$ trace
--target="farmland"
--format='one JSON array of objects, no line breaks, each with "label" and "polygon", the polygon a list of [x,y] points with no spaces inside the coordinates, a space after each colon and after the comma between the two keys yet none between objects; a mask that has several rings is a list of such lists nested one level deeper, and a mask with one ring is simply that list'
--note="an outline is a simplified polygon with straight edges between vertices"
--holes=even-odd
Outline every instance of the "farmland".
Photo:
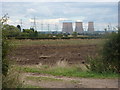
[{"label": "farmland", "polygon": [[[105,87],[110,88],[108,87],[116,88],[118,84],[117,79],[118,75],[113,73],[109,73],[102,74],[91,72],[86,68],[87,60],[89,57],[93,57],[99,56],[100,51],[105,40],[103,39],[77,39],[63,40],[59,39],[57,40],[11,40],[10,44],[14,47],[8,56],[12,63],[14,63],[13,68],[14,66],[16,70],[20,72],[19,76],[20,74],[21,79],[24,83],[24,88],[58,88],[62,87],[67,88],[105,88]],[[95,85],[94,86],[90,83],[96,84]],[[108,82],[112,82],[107,84],[104,84]],[[98,82],[96,83],[96,79]]]},{"label": "farmland", "polygon": [[99,39],[94,40],[90,39],[92,40],[56,40],[58,41],[54,40],[20,40],[12,42],[12,44],[16,45],[16,47],[20,47],[12,51],[14,52],[10,53],[14,55],[10,55],[11,60],[15,60],[20,64],[45,64],[54,65],[59,61],[66,61],[70,64],[76,64],[81,63],[86,61],[87,56],[91,56],[95,57],[98,53],[98,49],[96,48],[100,47],[100,44],[104,42],[103,41]]}]

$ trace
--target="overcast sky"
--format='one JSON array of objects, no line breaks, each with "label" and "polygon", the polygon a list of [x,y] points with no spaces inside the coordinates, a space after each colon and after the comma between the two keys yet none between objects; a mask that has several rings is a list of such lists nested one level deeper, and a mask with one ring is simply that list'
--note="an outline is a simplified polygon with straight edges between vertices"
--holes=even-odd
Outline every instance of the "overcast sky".
[{"label": "overcast sky", "polygon": [[[73,2],[73,0],[70,1],[72,2],[63,2],[60,0],[58,0],[62,2],[48,2],[46,1],[50,1],[49,0],[45,0],[46,2],[10,2],[1,2],[0,5],[3,7],[0,7],[0,11],[1,9],[2,11],[0,14],[1,15],[5,15],[3,14],[8,13],[10,18],[8,22],[8,23],[17,26],[15,25],[20,24],[20,19],[22,19],[23,23],[23,28],[31,28],[29,27],[33,25],[33,19],[31,18],[35,17],[36,19],[37,27],[40,31],[42,22],[44,26],[44,29],[47,29],[47,24],[50,24],[50,28],[53,29],[55,28],[55,24],[59,26],[59,30],[61,26],[61,23],[64,21],[69,21],[73,22],[73,26],[74,26],[74,22],[78,21],[82,21],[85,29],[87,28],[87,24],[89,21],[93,21],[95,25],[95,29],[98,30],[103,30],[109,24],[113,27],[117,26],[118,16],[118,5],[117,0],[114,1],[116,2],[88,2],[85,0],[86,2]],[[105,0],[108,1],[113,1],[111,0]],[[59,1],[57,0],[52,0],[55,1]],[[11,0],[13,1],[15,0]],[[75,0],[77,1],[79,0]]]}]

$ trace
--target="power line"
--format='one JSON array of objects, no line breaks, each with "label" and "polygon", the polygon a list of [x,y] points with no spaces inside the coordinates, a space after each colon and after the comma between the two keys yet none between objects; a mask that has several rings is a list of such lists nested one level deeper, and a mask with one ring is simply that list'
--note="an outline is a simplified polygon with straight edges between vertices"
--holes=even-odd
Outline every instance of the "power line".
[{"label": "power line", "polygon": [[55,25],[55,27],[56,33],[58,31],[58,27],[56,23]]},{"label": "power line", "polygon": [[50,24],[48,24],[48,32],[50,32]]},{"label": "power line", "polygon": [[43,32],[43,23],[41,23],[41,29]]},{"label": "power line", "polygon": [[[35,17],[30,19],[34,20],[33,21],[33,26],[31,27],[35,29],[33,30],[37,30],[36,23],[36,18]],[[32,22],[31,21],[31,23],[32,23]]]},{"label": "power line", "polygon": [[20,19],[20,23],[21,29],[22,31],[22,23],[23,25],[22,19]]}]

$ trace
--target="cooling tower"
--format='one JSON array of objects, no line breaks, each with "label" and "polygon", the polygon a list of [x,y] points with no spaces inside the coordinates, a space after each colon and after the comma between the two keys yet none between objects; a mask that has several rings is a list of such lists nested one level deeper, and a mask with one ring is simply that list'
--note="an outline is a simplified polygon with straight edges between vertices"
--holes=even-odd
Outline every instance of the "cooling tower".
[{"label": "cooling tower", "polygon": [[84,32],[83,31],[83,26],[82,22],[76,22],[75,32],[80,33]]},{"label": "cooling tower", "polygon": [[88,22],[88,31],[90,32],[94,32],[94,23],[92,22]]},{"label": "cooling tower", "polygon": [[68,33],[72,34],[73,33],[73,29],[72,22],[63,22],[63,26],[62,31],[64,33]]}]

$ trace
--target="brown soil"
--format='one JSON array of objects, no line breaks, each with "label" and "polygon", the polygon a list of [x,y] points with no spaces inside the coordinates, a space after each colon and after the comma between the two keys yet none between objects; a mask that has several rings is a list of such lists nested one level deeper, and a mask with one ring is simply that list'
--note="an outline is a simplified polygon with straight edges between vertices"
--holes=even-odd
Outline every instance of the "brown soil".
[{"label": "brown soil", "polygon": [[96,50],[97,46],[95,45],[77,45],[71,46],[73,45],[66,46],[68,45],[64,46],[58,46],[60,45],[56,46],[42,45],[34,45],[30,46],[22,46],[13,50],[9,56],[10,59],[12,60],[16,60],[18,64],[23,64],[21,65],[30,64],[40,64],[38,63],[45,64],[53,65],[58,61],[68,61],[69,64],[73,64],[84,63],[86,61],[86,57],[89,56],[95,56],[96,54]]},{"label": "brown soil", "polygon": [[[52,46],[48,45],[28,45],[26,46],[21,46],[11,51],[11,55],[10,53],[9,57],[12,61],[13,60],[17,61],[18,64],[23,65],[28,65],[41,64],[39,63],[44,64],[54,65],[59,61],[66,61],[70,64],[75,64],[82,63],[86,62],[86,57],[89,56],[95,57],[97,55],[96,50],[97,50],[97,46],[95,45],[68,45],[70,46],[64,45],[64,46],[62,45],[58,46],[60,45],[55,46],[51,45]],[[21,80],[25,81],[24,84],[27,84],[35,86],[39,86],[45,88],[117,88],[118,86],[118,80],[116,79],[101,79],[83,78],[61,77],[57,76],[45,75],[38,75],[30,73],[26,73],[19,75],[21,76]],[[44,77],[49,77],[54,78],[63,79],[63,81],[37,81],[27,80],[24,78],[28,76],[30,76],[39,77],[37,76]]]},{"label": "brown soil", "polygon": [[[37,86],[45,88],[118,88],[118,79],[101,79],[85,78],[65,77],[61,76],[63,77],[48,75],[43,74],[27,73],[23,73],[22,76],[22,81],[23,79],[25,86],[26,84],[30,85]],[[47,77],[56,79],[60,79],[63,81],[52,81],[42,80],[44,81],[40,80],[39,81],[37,80],[35,81],[31,80],[26,80],[26,77],[30,77],[28,76],[37,77]]]}]

